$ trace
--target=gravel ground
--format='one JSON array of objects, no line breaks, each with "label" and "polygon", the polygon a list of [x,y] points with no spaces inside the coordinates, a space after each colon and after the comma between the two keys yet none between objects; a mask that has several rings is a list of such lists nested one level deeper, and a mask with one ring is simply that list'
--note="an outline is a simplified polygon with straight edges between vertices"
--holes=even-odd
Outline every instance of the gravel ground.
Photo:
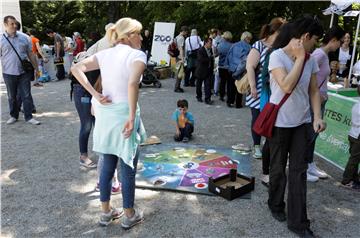
[{"label": "gravel ground", "polygon": [[[34,117],[43,123],[39,127],[26,124],[23,119],[12,125],[6,125],[8,114],[6,87],[1,83],[1,101],[2,105],[1,118],[1,152],[2,158],[1,169],[1,216],[1,237],[183,237],[296,237],[287,230],[286,223],[280,223],[272,218],[266,204],[267,198],[267,189],[258,181],[261,174],[261,161],[253,159],[252,164],[252,173],[258,179],[251,199],[237,199],[230,202],[222,198],[174,192],[156,191],[141,189],[136,189],[136,205],[145,210],[145,223],[125,232],[117,222],[106,228],[102,228],[97,225],[100,210],[99,195],[93,191],[96,181],[96,171],[80,169],[78,161],[78,141],[79,120],[73,103],[69,99],[69,80],[48,83],[42,88],[33,88],[33,95],[38,112]],[[196,119],[195,137],[192,143],[229,147],[236,143],[252,143],[249,129],[250,115],[249,109],[231,109],[214,97],[215,103],[212,107],[195,101],[195,88],[185,88],[185,94],[175,94],[173,91],[174,79],[162,80],[163,85],[161,89],[146,87],[141,88],[140,104],[142,109],[142,116],[148,135],[157,135],[165,143],[171,142],[174,131],[169,119],[179,98],[186,98]],[[359,223],[360,217],[359,194],[337,187],[342,175],[341,170],[316,157],[317,165],[331,175],[330,179],[308,184],[308,213],[314,232],[321,237],[359,237],[360,232]],[[116,206],[121,206],[121,195],[115,195],[112,202]]]}]

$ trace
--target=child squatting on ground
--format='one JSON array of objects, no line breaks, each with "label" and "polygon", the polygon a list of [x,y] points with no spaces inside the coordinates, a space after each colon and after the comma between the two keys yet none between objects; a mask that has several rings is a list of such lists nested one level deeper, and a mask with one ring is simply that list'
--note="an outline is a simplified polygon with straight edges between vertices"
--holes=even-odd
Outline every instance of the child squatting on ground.
[{"label": "child squatting on ground", "polygon": [[[351,127],[348,138],[350,146],[349,150],[350,156],[344,171],[343,178],[341,184],[345,187],[356,191],[360,191],[359,171],[360,155],[360,100],[352,107],[352,116]],[[357,90],[360,96],[360,86],[359,84]]]},{"label": "child squatting on ground", "polygon": [[174,137],[174,140],[180,142],[180,141],[185,142],[185,143],[189,141],[191,137],[194,130],[194,119],[192,113],[188,112],[188,101],[184,99],[177,101],[177,108],[173,114],[172,119],[175,123],[174,122],[176,129],[176,133]]}]

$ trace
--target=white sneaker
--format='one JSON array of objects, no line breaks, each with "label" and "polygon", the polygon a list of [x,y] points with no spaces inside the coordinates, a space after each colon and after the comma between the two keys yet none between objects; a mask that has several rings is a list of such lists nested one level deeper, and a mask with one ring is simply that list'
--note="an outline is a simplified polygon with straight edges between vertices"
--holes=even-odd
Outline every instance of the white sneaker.
[{"label": "white sneaker", "polygon": [[262,157],[262,153],[260,147],[260,145],[255,145],[254,148],[254,152],[253,157],[257,159],[261,159]]},{"label": "white sneaker", "polygon": [[310,175],[308,171],[307,173],[307,181],[310,182],[317,182],[319,179],[319,177],[315,176],[311,174]]},{"label": "white sneaker", "polygon": [[261,179],[262,184],[266,186],[267,187],[269,187],[269,175],[263,175]]},{"label": "white sneaker", "polygon": [[320,178],[323,179],[324,179],[328,178],[328,174],[325,172],[321,170],[316,166],[315,162],[311,162],[313,163],[309,163],[308,166],[307,173]]},{"label": "white sneaker", "polygon": [[6,123],[9,125],[14,123],[18,120],[16,118],[12,117],[10,117],[7,121]]},{"label": "white sneaker", "polygon": [[29,123],[33,125],[40,125],[41,123],[33,118],[27,121],[27,123]]}]

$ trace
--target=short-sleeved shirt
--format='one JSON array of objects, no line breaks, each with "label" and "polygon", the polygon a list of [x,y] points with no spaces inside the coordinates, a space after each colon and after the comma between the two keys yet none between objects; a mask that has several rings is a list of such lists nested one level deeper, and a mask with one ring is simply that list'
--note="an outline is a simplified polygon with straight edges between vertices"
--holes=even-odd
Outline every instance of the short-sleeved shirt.
[{"label": "short-sleeved shirt", "polygon": [[319,67],[319,71],[317,73],[317,82],[320,92],[321,96],[327,97],[327,84],[328,78],[331,72],[328,55],[326,54],[322,48],[317,48],[312,54]]},{"label": "short-sleeved shirt", "polygon": [[[174,113],[172,115],[172,120],[177,122],[179,125],[179,117],[181,113],[177,108]],[[187,112],[186,111],[185,116],[192,125],[194,125],[194,118],[191,112]]]},{"label": "short-sleeved shirt", "polygon": [[56,57],[58,52],[56,52],[57,48],[56,47],[56,43],[59,42],[60,44],[60,49],[59,56],[62,57],[64,56],[64,43],[63,39],[60,34],[56,33],[55,32],[54,39],[54,43],[55,55]]},{"label": "short-sleeved shirt", "polygon": [[[104,96],[108,96],[110,100],[114,103],[124,102],[128,102],[128,83],[131,71],[131,64],[137,61],[144,62],[142,63],[146,64],[147,60],[145,53],[139,50],[131,48],[130,46],[122,44],[118,44],[117,46],[99,52],[95,54],[99,64],[102,78],[102,93]],[[141,77],[139,83],[142,79]]]},{"label": "short-sleeved shirt", "polygon": [[[300,79],[297,85],[287,100],[282,106],[279,110],[277,118],[275,125],[277,127],[283,127],[287,128],[300,126],[305,123],[310,123],[311,121],[309,98],[309,88],[310,82],[312,75],[318,72],[319,68],[314,58],[311,56],[305,65],[304,70]],[[289,73],[292,69],[294,65],[294,61],[281,49],[278,49],[270,54],[269,64],[268,68],[270,73],[270,87],[272,93],[270,97],[270,102],[278,105],[285,94],[282,90],[279,85],[273,77],[271,72],[273,69],[282,68],[286,70]]]},{"label": "short-sleeved shirt", "polygon": [[33,36],[32,38],[31,36],[32,48],[32,52],[36,55],[38,54],[38,50],[36,46],[36,43],[39,43],[39,39]]},{"label": "short-sleeved shirt", "polygon": [[187,38],[186,37],[185,44],[185,48],[186,52],[187,52],[198,49],[202,47],[202,43],[200,37],[196,35],[192,35],[194,36],[191,36]]},{"label": "short-sleeved shirt", "polygon": [[352,115],[351,124],[351,128],[349,132],[349,135],[354,138],[356,139],[359,138],[360,134],[360,101],[358,101],[352,108]]},{"label": "short-sleeved shirt", "polygon": [[6,32],[3,34],[1,34],[0,45],[0,55],[2,68],[2,72],[6,74],[13,75],[20,75],[24,73],[23,67],[19,58],[5,37],[6,36],[15,48],[19,55],[21,59],[27,59],[29,54],[32,50],[32,46],[31,42],[28,37],[25,36],[25,34],[18,32],[13,36],[9,36]]},{"label": "short-sleeved shirt", "polygon": [[184,51],[185,47],[185,39],[183,35],[180,34],[176,37],[175,38],[178,49],[182,48]]}]

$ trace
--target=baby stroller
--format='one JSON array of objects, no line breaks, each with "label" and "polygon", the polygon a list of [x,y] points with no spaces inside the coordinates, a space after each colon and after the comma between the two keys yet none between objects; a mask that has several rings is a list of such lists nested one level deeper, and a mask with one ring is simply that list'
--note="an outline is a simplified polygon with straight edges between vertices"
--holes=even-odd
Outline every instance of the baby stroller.
[{"label": "baby stroller", "polygon": [[156,62],[149,61],[148,60],[147,67],[144,72],[142,81],[139,86],[141,89],[142,85],[142,84],[149,85],[153,84],[155,87],[160,88],[162,86],[159,80],[159,73],[153,69],[155,68],[157,64]]}]

